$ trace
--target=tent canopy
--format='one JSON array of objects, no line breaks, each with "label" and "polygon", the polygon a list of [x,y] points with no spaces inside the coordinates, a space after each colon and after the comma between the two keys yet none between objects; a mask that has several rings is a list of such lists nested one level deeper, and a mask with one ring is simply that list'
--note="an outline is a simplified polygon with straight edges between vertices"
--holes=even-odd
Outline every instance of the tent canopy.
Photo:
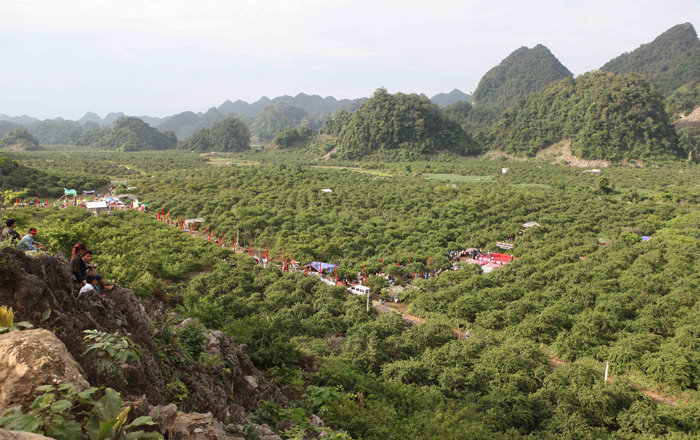
[{"label": "tent canopy", "polygon": [[304,267],[311,267],[317,271],[332,269],[338,266],[329,263],[317,262],[316,261],[308,264],[304,265]]}]

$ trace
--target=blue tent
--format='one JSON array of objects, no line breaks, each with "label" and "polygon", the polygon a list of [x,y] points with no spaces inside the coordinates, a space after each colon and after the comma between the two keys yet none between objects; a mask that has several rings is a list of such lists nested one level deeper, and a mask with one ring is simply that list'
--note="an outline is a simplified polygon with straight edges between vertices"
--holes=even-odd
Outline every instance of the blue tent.
[{"label": "blue tent", "polygon": [[315,261],[308,264],[304,265],[304,267],[311,267],[317,271],[333,269],[334,268],[338,266],[329,263],[315,262],[317,261]]},{"label": "blue tent", "polygon": [[645,241],[650,240],[654,237],[646,236],[642,236],[642,240]]}]

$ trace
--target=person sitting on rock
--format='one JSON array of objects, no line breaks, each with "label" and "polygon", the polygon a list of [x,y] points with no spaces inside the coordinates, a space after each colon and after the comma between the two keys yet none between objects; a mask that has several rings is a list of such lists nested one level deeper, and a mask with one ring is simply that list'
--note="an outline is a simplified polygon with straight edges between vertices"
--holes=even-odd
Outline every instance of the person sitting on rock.
[{"label": "person sitting on rock", "polygon": [[87,251],[87,247],[83,242],[75,244],[71,252],[72,254],[70,263],[70,267],[73,277],[74,281],[78,282],[82,284],[85,282],[85,278],[87,274],[87,268],[85,263],[82,258],[82,255]]},{"label": "person sitting on rock", "polygon": [[[86,282],[79,292],[78,298],[82,298],[83,295],[90,296],[91,292],[95,292],[98,294],[100,294],[99,290],[97,286],[98,281],[96,276],[92,274],[88,274],[86,278]],[[103,295],[100,296],[104,299],[107,298]]]},{"label": "person sitting on rock", "polygon": [[38,232],[36,228],[30,228],[27,235],[22,238],[19,243],[17,247],[19,250],[28,251],[32,251],[43,250],[46,248],[43,244],[36,242],[34,238],[35,238]]},{"label": "person sitting on rock", "polygon": [[87,250],[82,254],[82,259],[85,264],[86,276],[90,273],[96,275],[100,288],[97,290],[101,293],[107,290],[111,290],[113,287],[113,285],[106,286],[103,276],[96,272],[97,263],[92,264],[91,262],[93,258],[93,253],[91,250]]},{"label": "person sitting on rock", "polygon": [[6,220],[6,227],[2,232],[0,236],[0,241],[9,240],[12,245],[16,241],[21,241],[21,235],[13,229],[16,227],[16,221],[11,218]]}]

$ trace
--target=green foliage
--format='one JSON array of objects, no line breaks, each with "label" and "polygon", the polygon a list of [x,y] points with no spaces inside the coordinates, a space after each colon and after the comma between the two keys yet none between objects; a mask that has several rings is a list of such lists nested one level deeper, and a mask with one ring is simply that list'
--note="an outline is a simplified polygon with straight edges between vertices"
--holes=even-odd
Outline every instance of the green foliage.
[{"label": "green foliage", "polygon": [[594,70],[574,79],[566,79],[530,95],[502,114],[489,133],[489,142],[491,146],[512,154],[534,156],[539,150],[563,139],[571,139],[573,152],[580,157],[592,159],[660,159],[674,157],[678,155],[676,134],[664,110],[662,98],[651,85],[636,75],[619,76]]},{"label": "green foliage", "polygon": [[207,341],[204,331],[201,325],[192,321],[184,325],[182,329],[178,333],[178,338],[180,345],[192,360],[198,360],[205,348]]},{"label": "green foliage", "polygon": [[170,132],[162,133],[156,129],[151,127],[140,119],[133,117],[123,117],[118,120],[108,129],[103,132],[101,137],[89,145],[92,148],[127,152],[149,150],[162,150],[175,148],[177,141],[174,133]]},{"label": "green foliage", "polygon": [[28,413],[22,413],[19,407],[12,408],[0,418],[0,426],[12,430],[24,431],[42,434],[58,440],[74,440],[78,439],[98,440],[163,439],[163,435],[153,432],[145,432],[136,428],[155,424],[149,416],[137,417],[132,423],[126,423],[130,407],[126,406],[118,393],[110,388],[106,389],[103,397],[96,401],[92,397],[99,391],[96,387],[78,393],[73,385],[56,383],[52,385],[40,386],[37,390],[44,393],[35,400]]},{"label": "green foliage", "polygon": [[140,363],[142,353],[128,336],[119,336],[117,333],[111,334],[96,330],[84,330],[85,335],[83,341],[83,353],[89,358],[100,375],[110,381],[117,378],[121,380],[122,384],[126,384],[127,380],[126,376],[120,371],[120,366],[131,361]]},{"label": "green foliage", "polygon": [[139,364],[141,353],[139,349],[135,347],[134,342],[127,336],[120,336],[117,334],[111,334],[96,330],[85,330],[84,347],[83,353],[87,356],[92,356],[105,359],[108,355],[117,365],[126,363],[131,360]]},{"label": "green foliage", "polygon": [[688,160],[697,162],[700,158],[700,128],[694,127],[686,127],[679,130],[679,140],[678,145],[683,155],[687,157]]},{"label": "green foliage", "polygon": [[189,391],[184,383],[177,381],[169,383],[166,387],[164,397],[166,402],[174,404],[179,405],[186,400],[189,396]]},{"label": "green foliage", "polygon": [[677,88],[666,100],[666,111],[672,119],[676,119],[680,117],[689,115],[695,108],[700,107],[700,80],[696,80]]},{"label": "green foliage", "polygon": [[7,133],[0,140],[0,148],[15,150],[33,151],[40,150],[39,141],[35,138],[25,129],[21,127],[19,127]]},{"label": "green foliage", "polygon": [[287,148],[296,142],[303,141],[310,139],[313,134],[313,132],[310,127],[302,126],[297,128],[287,127],[285,129],[278,131],[273,141],[276,144],[281,148]]},{"label": "green foliage", "polygon": [[279,102],[275,104],[267,106],[256,118],[254,122],[251,124],[250,129],[252,135],[264,140],[270,140],[274,138],[278,132],[290,126],[295,127],[299,126],[308,114],[303,108],[292,106],[283,102]]},{"label": "green foliage", "polygon": [[6,333],[14,331],[23,329],[32,328],[33,324],[26,322],[14,322],[14,313],[11,306],[9,309],[5,306],[0,306],[0,334]]},{"label": "green foliage", "polygon": [[227,118],[214,124],[212,128],[205,128],[199,131],[187,140],[183,141],[178,144],[178,149],[187,151],[204,152],[216,151],[217,152],[241,152],[250,149],[250,134],[247,126],[239,118]]},{"label": "green foliage", "polygon": [[632,73],[642,75],[664,95],[669,95],[680,87],[691,82],[700,80],[700,43],[696,32],[691,23],[684,23],[671,28],[659,36],[652,42],[641,46],[635,50],[613,59],[604,65],[601,70],[621,75]]},{"label": "green foliage", "polygon": [[522,47],[513,52],[498,65],[487,72],[481,79],[477,88],[472,95],[471,102],[476,107],[484,106],[494,108],[502,111],[516,103],[520,98],[537,91],[549,84],[573,75],[545,46],[539,44],[531,49]]},{"label": "green foliage", "polygon": [[323,132],[337,137],[338,156],[345,159],[358,159],[377,153],[383,154],[402,155],[406,158],[414,158],[444,150],[459,154],[468,154],[476,151],[476,145],[470,136],[465,133],[457,123],[445,117],[437,105],[431,104],[427,98],[399,93],[391,95],[384,89],[378,89],[369,100],[355,113],[351,115],[341,112],[335,118],[339,120],[328,124]]}]

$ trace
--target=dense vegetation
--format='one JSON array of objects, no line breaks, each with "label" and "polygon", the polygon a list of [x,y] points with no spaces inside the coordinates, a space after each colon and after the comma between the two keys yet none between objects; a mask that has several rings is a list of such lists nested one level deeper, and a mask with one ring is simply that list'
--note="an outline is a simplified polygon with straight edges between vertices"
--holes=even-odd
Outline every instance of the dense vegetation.
[{"label": "dense vegetation", "polygon": [[300,126],[304,118],[308,117],[308,113],[301,107],[295,107],[283,102],[279,102],[265,108],[256,118],[250,127],[251,134],[261,140],[270,140],[274,138],[278,132],[290,126],[295,127]]},{"label": "dense vegetation", "polygon": [[177,141],[175,134],[171,132],[162,133],[156,129],[151,127],[140,119],[133,117],[123,117],[118,120],[109,128],[101,131],[101,136],[89,146],[98,149],[125,151],[162,150],[175,148]]},{"label": "dense vegetation", "polygon": [[673,27],[659,36],[652,42],[641,46],[632,52],[623,54],[605,64],[601,69],[618,74],[636,73],[642,75],[657,87],[662,94],[669,95],[680,87],[688,83],[700,80],[700,44],[696,31],[690,23],[685,23]]},{"label": "dense vegetation", "polygon": [[[255,363],[298,396],[287,409],[266,405],[255,416],[274,426],[296,407],[319,414],[331,427],[361,439],[584,438],[692,438],[700,433],[698,398],[698,283],[700,218],[698,214],[700,169],[694,164],[641,168],[618,166],[605,169],[601,177],[541,161],[463,160],[441,155],[428,162],[367,164],[361,171],[287,166],[295,150],[288,150],[278,163],[246,167],[202,167],[200,156],[169,152],[88,154],[86,160],[124,164],[148,171],[161,162],[163,171],[129,175],[140,199],[173,215],[201,216],[229,241],[239,231],[242,242],[252,241],[257,250],[268,244],[272,258],[279,261],[282,249],[295,260],[319,259],[340,264],[342,275],[352,275],[362,268],[392,270],[399,284],[407,283],[407,273],[427,271],[427,256],[432,256],[432,267],[451,267],[444,258],[449,251],[475,246],[495,250],[495,244],[534,219],[542,225],[515,239],[516,262],[486,275],[467,268],[414,283],[409,311],[428,318],[428,323],[411,326],[394,314],[365,314],[364,300],[300,274],[258,267],[245,255],[233,257],[234,268],[220,261],[230,252],[135,212],[96,218],[79,209],[13,212],[22,224],[34,224],[52,248],[65,250],[75,241],[85,241],[96,253],[108,276],[144,295],[182,296],[182,312],[213,328],[223,329],[247,346]],[[59,168],[71,162],[45,162],[59,153],[16,153],[21,162]],[[636,387],[676,394],[680,406],[654,405]],[[473,334],[468,340],[455,340],[452,331],[458,324]],[[606,385],[602,379],[605,361],[609,361],[614,380]],[[308,372],[308,363],[318,363],[318,373]],[[549,366],[557,358],[564,361],[557,369]],[[655,237],[652,241],[640,242],[641,234]],[[319,188],[332,188],[334,193],[318,193]],[[250,153],[239,157],[274,157]]]},{"label": "dense vegetation", "polygon": [[464,132],[460,125],[445,117],[437,105],[431,103],[427,98],[399,93],[391,95],[384,89],[378,89],[373,95],[358,111],[351,115],[342,111],[324,127],[323,133],[334,137],[334,143],[337,147],[337,155],[343,159],[357,159],[373,154],[395,154],[401,157],[419,156],[444,151],[448,151],[458,154],[469,154],[476,151],[476,145],[472,138]]},{"label": "dense vegetation", "polygon": [[684,85],[675,90],[666,100],[666,108],[667,112],[672,119],[676,119],[681,116],[688,116],[695,108],[700,107],[700,80],[698,80]]},{"label": "dense vegetation", "polygon": [[241,152],[250,149],[250,134],[247,126],[239,118],[227,118],[216,123],[210,128],[204,128],[188,139],[179,143],[178,149],[197,152]]},{"label": "dense vegetation", "polygon": [[563,80],[527,97],[504,113],[490,131],[489,142],[491,146],[513,154],[533,156],[541,149],[563,139],[572,139],[574,153],[581,157],[595,159],[656,159],[678,155],[675,131],[664,109],[662,97],[650,84],[637,75],[632,74],[623,76],[594,71],[572,79]]},{"label": "dense vegetation", "polygon": [[520,98],[537,91],[551,83],[573,75],[545,46],[540,44],[532,48],[522,47],[513,52],[498,65],[487,72],[482,78],[472,97],[472,103],[478,108],[482,106],[493,108],[500,112],[516,103]]},{"label": "dense vegetation", "polygon": [[30,151],[39,149],[39,141],[30,134],[26,129],[20,127],[6,133],[2,139],[0,139],[0,148],[6,149]]}]

